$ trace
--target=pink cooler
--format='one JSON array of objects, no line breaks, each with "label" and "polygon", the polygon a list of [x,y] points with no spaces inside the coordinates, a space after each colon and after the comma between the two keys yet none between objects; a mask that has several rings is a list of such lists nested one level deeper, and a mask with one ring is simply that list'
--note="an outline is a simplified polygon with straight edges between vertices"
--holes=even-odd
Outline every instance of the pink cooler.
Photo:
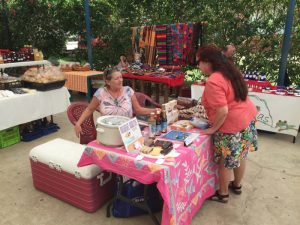
[{"label": "pink cooler", "polygon": [[88,212],[94,212],[114,196],[115,179],[113,179],[112,174],[101,170],[100,168],[95,165],[91,165],[83,167],[77,167],[77,164],[84,150],[85,146],[80,144],[58,138],[38,146],[32,149],[29,154],[32,172],[33,183],[36,188],[66,202],[71,204]]}]

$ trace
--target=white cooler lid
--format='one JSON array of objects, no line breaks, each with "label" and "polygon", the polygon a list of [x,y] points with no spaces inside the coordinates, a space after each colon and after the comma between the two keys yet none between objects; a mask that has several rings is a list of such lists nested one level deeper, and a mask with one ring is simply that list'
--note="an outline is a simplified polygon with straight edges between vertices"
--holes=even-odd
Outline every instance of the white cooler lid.
[{"label": "white cooler lid", "polygon": [[77,167],[77,163],[78,163],[86,146],[70,141],[59,138],[55,139],[35,147],[30,151],[29,156],[33,161],[37,161],[47,165],[51,168],[64,171],[74,175],[79,178],[89,179],[94,177],[98,175],[102,170],[98,166],[94,165],[95,164],[82,167]]}]

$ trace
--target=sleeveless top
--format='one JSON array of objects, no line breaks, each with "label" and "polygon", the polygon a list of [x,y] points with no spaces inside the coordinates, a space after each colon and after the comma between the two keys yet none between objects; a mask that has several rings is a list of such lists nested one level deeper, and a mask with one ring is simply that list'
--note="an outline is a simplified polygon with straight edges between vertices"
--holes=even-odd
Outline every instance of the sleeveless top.
[{"label": "sleeveless top", "polygon": [[104,115],[116,115],[130,117],[130,119],[133,115],[132,99],[131,99],[134,93],[133,89],[132,88],[128,86],[124,86],[122,89],[122,94],[117,98],[115,98],[111,95],[106,87],[102,88],[100,88],[95,92],[94,96],[99,100],[100,104],[98,108],[101,114]]}]

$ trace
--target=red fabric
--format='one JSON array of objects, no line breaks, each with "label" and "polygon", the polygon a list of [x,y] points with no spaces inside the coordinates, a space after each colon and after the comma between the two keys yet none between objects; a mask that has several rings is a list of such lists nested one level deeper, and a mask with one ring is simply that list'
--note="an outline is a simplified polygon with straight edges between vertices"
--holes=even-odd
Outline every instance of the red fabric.
[{"label": "red fabric", "polygon": [[248,96],[246,101],[241,101],[237,102],[234,98],[235,97],[233,88],[230,81],[225,79],[221,73],[213,73],[208,79],[204,90],[202,98],[202,102],[205,108],[210,122],[214,123],[216,116],[216,110],[221,107],[226,106],[228,107],[228,113],[226,118],[219,131],[223,133],[235,133],[240,131],[248,127],[250,123],[255,117],[257,113],[256,107],[252,102]]},{"label": "red fabric", "polygon": [[6,49],[0,49],[0,54],[6,54],[12,52],[10,50]]},{"label": "red fabric", "polygon": [[125,73],[123,74],[123,78],[126,78],[140,80],[150,81],[158,83],[162,83],[167,85],[170,87],[175,87],[182,86],[184,83],[184,74],[183,72],[179,73],[170,72],[167,72],[163,73],[148,73],[145,75],[137,75],[130,73]]},{"label": "red fabric", "polygon": [[261,92],[262,89],[266,87],[268,87],[272,88],[272,86],[270,82],[268,81],[260,81],[246,80],[247,85],[248,87],[253,89],[253,91],[256,91]]},{"label": "red fabric", "polygon": [[162,66],[159,67],[166,69],[167,70],[181,70],[181,66],[175,65],[164,65]]}]

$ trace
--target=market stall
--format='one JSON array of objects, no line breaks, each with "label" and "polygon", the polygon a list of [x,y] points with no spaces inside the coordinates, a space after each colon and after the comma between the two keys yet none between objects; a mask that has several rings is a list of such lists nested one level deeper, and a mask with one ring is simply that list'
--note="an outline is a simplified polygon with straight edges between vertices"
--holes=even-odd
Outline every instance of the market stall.
[{"label": "market stall", "polygon": [[171,88],[176,86],[178,95],[179,89],[184,83],[184,74],[181,70],[183,65],[194,65],[196,60],[196,54],[197,48],[203,44],[204,30],[204,22],[197,22],[195,23],[179,23],[159,25],[132,27],[132,53],[134,60],[132,64],[128,68],[124,68],[123,78],[131,79],[131,86],[135,89],[136,85],[136,81],[139,81],[141,88],[140,92],[144,92],[144,82],[146,81],[150,82],[152,88],[153,83],[155,86],[156,101],[159,102],[160,90],[159,84],[163,84],[164,96],[164,103],[167,103],[170,89]]},{"label": "market stall", "polygon": [[[257,107],[259,111],[257,117],[257,127],[259,130],[272,131],[270,132],[281,133],[294,136],[293,143],[297,135],[300,124],[300,118],[299,114],[300,108],[300,97],[294,95],[290,95],[286,92],[281,93],[276,91],[276,89],[267,91],[268,93],[262,89],[261,83],[253,81],[248,82],[248,84],[251,88],[249,92],[249,96],[253,102]],[[200,84],[193,84],[191,90],[192,98],[197,100],[200,99],[203,93],[205,86]]]},{"label": "market stall", "polygon": [[[160,159],[153,157],[141,156],[140,154],[131,152],[129,154],[124,148],[118,148],[108,147],[100,144],[96,141],[89,143],[77,166],[83,166],[91,164],[95,164],[105,170],[111,171],[115,173],[127,176],[145,184],[149,184],[157,182],[157,187],[164,201],[161,225],[171,224],[176,225],[190,224],[193,217],[207,198],[214,194],[217,183],[217,166],[213,161],[213,153],[211,150],[211,141],[209,136],[201,135],[188,147],[184,147],[182,142],[174,146],[179,155]],[[195,129],[190,132],[199,133],[199,130]]]}]

